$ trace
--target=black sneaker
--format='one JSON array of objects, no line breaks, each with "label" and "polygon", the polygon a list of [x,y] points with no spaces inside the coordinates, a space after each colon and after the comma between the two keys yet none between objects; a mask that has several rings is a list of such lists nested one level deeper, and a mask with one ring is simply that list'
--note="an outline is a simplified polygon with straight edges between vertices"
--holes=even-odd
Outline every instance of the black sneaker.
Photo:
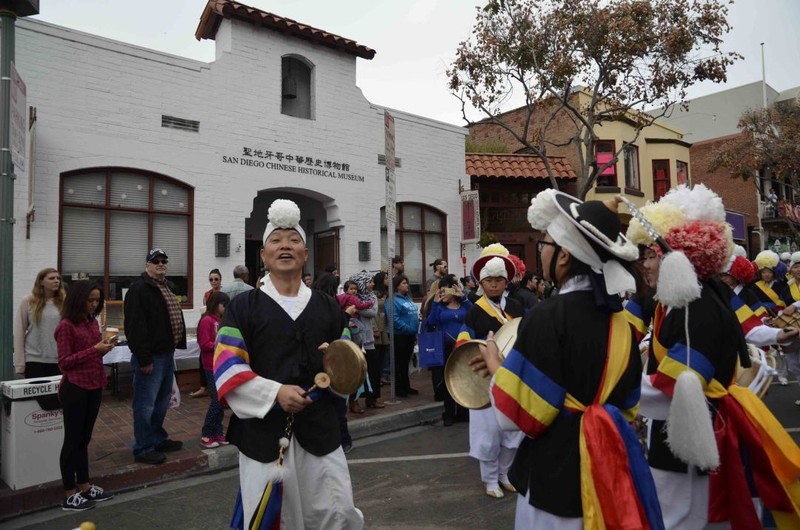
[{"label": "black sneaker", "polygon": [[156,451],[152,451],[147,453],[137,455],[136,454],[134,458],[136,462],[141,463],[155,465],[162,464],[166,460],[166,456],[164,453]]},{"label": "black sneaker", "polygon": [[407,393],[410,395],[418,395],[419,393],[419,391],[415,389],[411,388],[408,388]]},{"label": "black sneaker", "polygon": [[160,444],[155,446],[155,451],[164,453],[165,452],[173,452],[182,449],[183,445],[181,441],[172,440],[168,439]]},{"label": "black sneaker", "polygon": [[62,502],[62,510],[69,511],[79,512],[95,508],[96,505],[94,501],[90,500],[83,496],[81,492],[77,492],[71,495]]},{"label": "black sneaker", "polygon": [[110,493],[105,492],[101,487],[92,484],[88,490],[82,492],[82,496],[92,501],[96,502],[100,502],[108,500],[114,497],[114,495]]}]

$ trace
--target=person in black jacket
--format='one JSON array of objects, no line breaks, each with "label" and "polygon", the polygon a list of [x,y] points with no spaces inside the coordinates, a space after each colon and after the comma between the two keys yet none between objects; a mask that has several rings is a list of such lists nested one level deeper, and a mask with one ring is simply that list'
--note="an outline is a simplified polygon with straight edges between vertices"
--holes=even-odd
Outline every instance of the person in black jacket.
[{"label": "person in black jacket", "polygon": [[[312,389],[316,375],[324,370],[323,357],[328,345],[341,337],[349,338],[347,318],[333,297],[325,293],[321,280],[313,291],[300,280],[308,255],[305,233],[300,225],[301,214],[298,206],[290,200],[276,199],[269,208],[261,257],[269,273],[262,278],[262,286],[235,298],[224,313],[217,336],[214,366],[215,379],[221,401],[227,402],[233,414],[228,431],[228,440],[239,449],[239,471],[240,489],[231,528],[307,528],[360,530],[364,524],[363,514],[354,505],[351,480],[341,441],[334,392],[325,388]],[[331,291],[334,295],[338,281],[334,280]]]},{"label": "person in black jacket", "polygon": [[526,313],[536,305],[539,301],[535,292],[534,293],[535,285],[535,273],[532,271],[526,271],[522,277],[517,290],[517,297],[522,303]]},{"label": "person in black jacket", "polygon": [[177,451],[182,448],[182,442],[170,439],[163,425],[172,392],[174,373],[174,352],[176,348],[186,349],[185,323],[179,302],[171,290],[166,279],[168,258],[163,250],[158,248],[148,252],[145,271],[131,286],[125,298],[124,307],[124,321],[126,337],[132,354],[131,360],[134,392],[132,404],[135,441],[133,451],[135,461],[148,464],[161,464],[166,458],[165,452]]}]

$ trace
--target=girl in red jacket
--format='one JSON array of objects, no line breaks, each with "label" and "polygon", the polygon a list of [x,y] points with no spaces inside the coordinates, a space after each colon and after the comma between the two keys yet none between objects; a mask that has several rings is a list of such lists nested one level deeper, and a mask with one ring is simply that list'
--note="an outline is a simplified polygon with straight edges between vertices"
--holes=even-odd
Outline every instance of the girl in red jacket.
[{"label": "girl in red jacket", "polygon": [[202,364],[208,383],[207,389],[210,395],[210,400],[208,409],[202,429],[200,445],[205,448],[214,448],[228,444],[223,432],[224,409],[218,399],[216,386],[213,374],[213,359],[216,337],[221,317],[230,300],[228,295],[220,291],[216,291],[211,294],[206,302],[205,312],[198,325],[197,336]]}]

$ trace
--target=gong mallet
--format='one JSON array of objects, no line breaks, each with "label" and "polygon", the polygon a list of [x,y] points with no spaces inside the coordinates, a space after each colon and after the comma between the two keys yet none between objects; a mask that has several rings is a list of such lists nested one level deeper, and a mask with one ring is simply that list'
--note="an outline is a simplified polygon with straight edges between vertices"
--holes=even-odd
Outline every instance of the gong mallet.
[{"label": "gong mallet", "polygon": [[320,372],[315,375],[314,380],[314,385],[312,386],[302,394],[302,397],[308,397],[309,394],[315,390],[320,389],[325,389],[329,387],[331,382],[330,377],[326,372]]}]

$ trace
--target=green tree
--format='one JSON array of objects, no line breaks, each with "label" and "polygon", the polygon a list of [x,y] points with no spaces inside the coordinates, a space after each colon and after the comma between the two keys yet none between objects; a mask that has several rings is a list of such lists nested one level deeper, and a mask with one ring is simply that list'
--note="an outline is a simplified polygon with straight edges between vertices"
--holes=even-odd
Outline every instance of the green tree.
[{"label": "green tree", "polygon": [[[547,157],[549,148],[575,149],[580,166],[574,168],[579,178],[579,196],[584,197],[604,169],[615,162],[624,147],[620,147],[612,160],[599,167],[595,155],[596,128],[609,121],[625,120],[634,128],[636,136],[677,102],[683,102],[688,86],[701,81],[725,82],[727,68],[740,55],[721,52],[722,36],[729,31],[726,4],[717,0],[490,0],[485,7],[480,8],[471,38],[459,45],[455,59],[448,71],[450,89],[462,101],[462,114],[468,125],[467,106],[478,109],[488,121],[505,129],[529,152],[539,156],[547,169],[553,188],[559,188]],[[499,109],[520,94],[524,101],[525,117],[512,123]],[[664,108],[663,112],[652,115],[637,110],[652,107]]]}]

